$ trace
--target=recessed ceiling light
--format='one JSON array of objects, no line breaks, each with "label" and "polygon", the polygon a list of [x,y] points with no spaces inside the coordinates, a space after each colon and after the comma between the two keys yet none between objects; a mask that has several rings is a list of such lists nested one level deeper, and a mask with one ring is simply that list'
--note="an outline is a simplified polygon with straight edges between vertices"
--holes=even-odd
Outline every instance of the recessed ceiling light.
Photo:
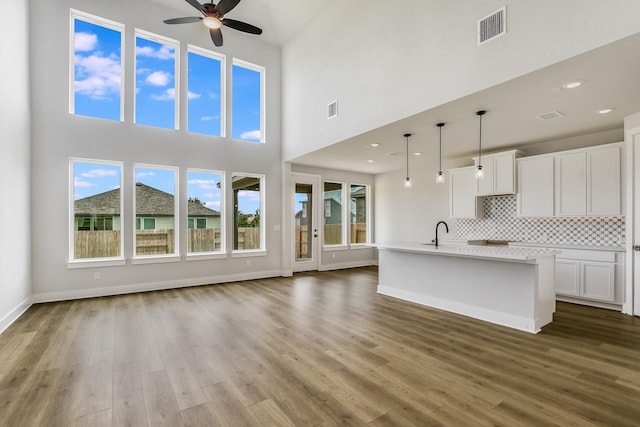
[{"label": "recessed ceiling light", "polygon": [[563,83],[563,88],[568,89],[573,89],[578,87],[585,83],[584,82],[583,80],[577,80],[575,81],[568,82],[564,84]]},{"label": "recessed ceiling light", "polygon": [[372,159],[368,159],[367,162],[370,163],[374,163],[374,160]]},{"label": "recessed ceiling light", "polygon": [[418,156],[422,155],[422,152],[414,152],[413,154],[414,156]]},{"label": "recessed ceiling light", "polygon": [[371,147],[375,147],[373,148],[378,147],[381,145],[378,143],[372,143],[368,145]]},{"label": "recessed ceiling light", "polygon": [[607,114],[613,111],[613,108],[604,108],[597,111],[598,114]]}]

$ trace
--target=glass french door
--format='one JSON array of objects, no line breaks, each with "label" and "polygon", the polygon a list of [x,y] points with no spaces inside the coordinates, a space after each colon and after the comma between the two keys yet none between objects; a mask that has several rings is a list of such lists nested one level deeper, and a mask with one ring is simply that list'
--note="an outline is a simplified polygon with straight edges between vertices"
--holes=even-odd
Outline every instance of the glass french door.
[{"label": "glass french door", "polygon": [[318,269],[319,248],[318,227],[318,217],[317,213],[318,207],[318,201],[317,196],[319,189],[319,177],[314,175],[300,174],[294,174],[292,177],[292,188],[294,208],[293,210],[294,216],[292,223],[293,225],[293,272],[314,270]]}]

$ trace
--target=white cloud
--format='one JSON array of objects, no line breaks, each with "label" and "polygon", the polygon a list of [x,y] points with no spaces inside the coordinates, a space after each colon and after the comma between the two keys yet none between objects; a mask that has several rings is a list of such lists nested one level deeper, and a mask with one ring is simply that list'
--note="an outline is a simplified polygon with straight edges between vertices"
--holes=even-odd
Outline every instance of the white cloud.
[{"label": "white cloud", "polygon": [[149,57],[164,60],[173,59],[175,56],[175,49],[164,45],[162,45],[159,49],[155,49],[150,46],[140,47],[136,47],[136,55],[139,56]]},{"label": "white cloud", "polygon": [[259,201],[260,199],[260,192],[258,191],[248,191],[242,190],[238,192],[238,198],[242,198],[246,201]]},{"label": "white cloud", "polygon": [[80,180],[79,178],[75,177],[74,178],[74,187],[78,188],[79,187],[86,188],[95,186],[96,184],[86,181]]},{"label": "white cloud", "polygon": [[169,82],[171,78],[171,74],[163,71],[155,71],[147,76],[145,80],[146,83],[155,86],[166,86]]},{"label": "white cloud", "polygon": [[219,201],[207,201],[203,203],[207,208],[217,210],[219,211],[220,210],[221,202]]},{"label": "white cloud", "polygon": [[100,169],[93,169],[93,170],[81,174],[82,177],[87,178],[101,178],[111,176],[117,176],[118,172],[116,170]]},{"label": "white cloud", "polygon": [[[188,185],[194,185],[201,189],[208,190],[216,189],[217,185],[216,181],[212,180],[194,179],[190,179],[192,180],[188,180]],[[212,197],[211,195],[207,195],[207,197]]]},{"label": "white cloud", "polygon": [[76,32],[74,38],[74,46],[75,52],[84,51],[89,51],[94,50],[98,43],[98,39],[96,34],[80,32]]},{"label": "white cloud", "polygon": [[150,176],[154,176],[156,174],[153,172],[138,172],[137,174],[136,172],[136,177],[141,178],[142,178]]},{"label": "white cloud", "polygon": [[219,120],[219,116],[204,116],[199,120],[204,121],[208,121]]},{"label": "white cloud", "polygon": [[153,94],[152,93],[151,98],[158,101],[170,101],[175,99],[175,89],[173,88],[168,88],[170,89],[166,89],[164,93],[160,94],[161,95]]},{"label": "white cloud", "polygon": [[201,94],[196,93],[189,91],[188,90],[187,97],[189,100],[193,99],[197,99],[201,97]]},{"label": "white cloud", "polygon": [[260,141],[261,135],[261,134],[260,130],[250,130],[252,131],[247,131],[242,133],[240,136],[241,139],[247,140]]},{"label": "white cloud", "polygon": [[121,66],[120,59],[115,55],[108,56],[103,56],[99,54],[88,55],[90,56],[75,55],[75,79],[74,86],[76,93],[99,99],[105,98],[111,95],[120,93],[121,83]]}]

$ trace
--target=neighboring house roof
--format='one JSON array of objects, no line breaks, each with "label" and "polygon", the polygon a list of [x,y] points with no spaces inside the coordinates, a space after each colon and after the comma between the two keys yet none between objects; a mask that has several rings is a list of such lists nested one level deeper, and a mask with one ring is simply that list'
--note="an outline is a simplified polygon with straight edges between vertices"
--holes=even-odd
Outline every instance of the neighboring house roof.
[{"label": "neighboring house roof", "polygon": [[[136,183],[136,216],[174,216],[174,196],[170,194],[141,183]],[[74,211],[76,216],[104,215],[119,216],[120,212],[120,189],[116,189],[84,198],[74,201]],[[220,216],[219,212],[197,203],[190,201],[188,203],[188,216],[196,216],[205,217]]]}]

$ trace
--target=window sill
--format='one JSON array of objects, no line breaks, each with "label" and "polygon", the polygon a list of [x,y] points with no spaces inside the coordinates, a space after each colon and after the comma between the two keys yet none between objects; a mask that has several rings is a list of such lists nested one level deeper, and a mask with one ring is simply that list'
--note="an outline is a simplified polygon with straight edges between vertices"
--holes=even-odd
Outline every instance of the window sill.
[{"label": "window sill", "polygon": [[93,268],[98,267],[121,266],[126,265],[126,259],[122,258],[94,259],[67,261],[67,268],[70,269]]},{"label": "window sill", "polygon": [[350,249],[358,250],[361,249],[370,249],[375,247],[368,243],[362,243],[360,244],[352,244],[350,245]]},{"label": "window sill", "polygon": [[348,250],[349,248],[348,246],[344,245],[334,245],[330,246],[323,246],[322,250],[327,252],[334,251],[339,251]]},{"label": "window sill", "polygon": [[205,260],[220,259],[224,259],[228,258],[228,254],[224,253],[192,253],[185,256],[185,261],[194,261]]},{"label": "window sill", "polygon": [[171,254],[173,255],[160,256],[156,256],[152,255],[143,257],[139,256],[131,259],[131,264],[145,264],[164,263],[177,262],[181,261],[181,257],[177,255]]},{"label": "window sill", "polygon": [[233,251],[231,255],[232,258],[257,257],[255,256],[266,256],[267,254],[266,250],[246,250],[244,251]]}]

